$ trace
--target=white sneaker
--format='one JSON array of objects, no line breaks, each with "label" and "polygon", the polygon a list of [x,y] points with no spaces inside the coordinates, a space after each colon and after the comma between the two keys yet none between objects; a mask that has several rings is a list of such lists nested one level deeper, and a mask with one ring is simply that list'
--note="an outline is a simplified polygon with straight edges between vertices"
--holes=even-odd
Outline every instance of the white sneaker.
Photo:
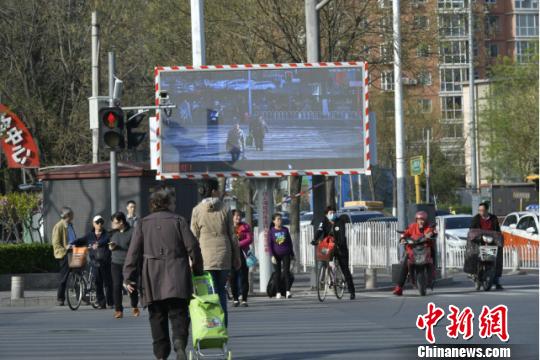
[{"label": "white sneaker", "polygon": [[276,295],[276,299],[281,299],[282,296],[280,292],[279,291]]},{"label": "white sneaker", "polygon": [[286,298],[288,299],[292,297],[292,295],[290,291],[287,291],[286,294]]}]

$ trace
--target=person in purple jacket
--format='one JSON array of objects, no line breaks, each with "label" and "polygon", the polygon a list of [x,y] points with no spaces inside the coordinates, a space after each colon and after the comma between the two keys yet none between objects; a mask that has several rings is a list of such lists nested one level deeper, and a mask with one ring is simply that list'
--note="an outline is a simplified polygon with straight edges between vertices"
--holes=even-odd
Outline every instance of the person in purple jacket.
[{"label": "person in purple jacket", "polygon": [[232,211],[233,218],[234,232],[238,240],[241,252],[241,268],[237,270],[233,268],[231,276],[231,287],[233,298],[233,304],[236,308],[240,305],[239,298],[239,293],[242,292],[242,300],[241,304],[244,308],[248,306],[247,300],[249,289],[249,280],[248,282],[249,269],[246,263],[246,255],[249,250],[251,245],[253,242],[253,237],[250,226],[246,223],[242,222],[242,212],[236,209]]},{"label": "person in purple jacket", "polygon": [[282,217],[280,213],[275,213],[272,218],[274,226],[269,229],[268,236],[268,242],[270,251],[272,258],[272,262],[275,266],[278,284],[276,298],[281,298],[281,291],[282,289],[286,290],[286,298],[291,298],[291,294],[289,281],[290,277],[290,265],[292,260],[294,260],[294,254],[292,240],[288,228],[282,225]]}]

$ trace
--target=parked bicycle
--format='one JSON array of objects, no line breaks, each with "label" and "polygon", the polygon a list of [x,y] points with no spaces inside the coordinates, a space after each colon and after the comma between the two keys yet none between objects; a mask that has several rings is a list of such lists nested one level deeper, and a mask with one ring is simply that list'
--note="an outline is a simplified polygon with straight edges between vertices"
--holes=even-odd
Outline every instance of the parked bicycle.
[{"label": "parked bicycle", "polygon": [[95,275],[95,268],[92,263],[87,269],[77,268],[71,269],[68,277],[66,289],[67,293],[67,302],[70,309],[75,311],[79,308],[83,300],[97,310],[99,306],[97,299]]},{"label": "parked bicycle", "polygon": [[324,301],[329,290],[329,289],[333,289],[334,292],[337,299],[342,299],[345,290],[346,284],[345,278],[341,270],[337,257],[333,256],[332,261],[321,261],[320,266],[318,271],[317,292],[318,298],[320,302]]}]

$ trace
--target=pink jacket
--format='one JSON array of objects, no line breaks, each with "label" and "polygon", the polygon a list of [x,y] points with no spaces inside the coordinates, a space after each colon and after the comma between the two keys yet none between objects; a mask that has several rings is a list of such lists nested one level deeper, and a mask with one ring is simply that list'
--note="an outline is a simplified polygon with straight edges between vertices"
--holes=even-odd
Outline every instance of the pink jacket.
[{"label": "pink jacket", "polygon": [[239,247],[244,251],[248,250],[253,241],[253,237],[250,226],[247,224],[242,222],[237,226],[236,227],[235,232],[238,238],[239,243]]}]

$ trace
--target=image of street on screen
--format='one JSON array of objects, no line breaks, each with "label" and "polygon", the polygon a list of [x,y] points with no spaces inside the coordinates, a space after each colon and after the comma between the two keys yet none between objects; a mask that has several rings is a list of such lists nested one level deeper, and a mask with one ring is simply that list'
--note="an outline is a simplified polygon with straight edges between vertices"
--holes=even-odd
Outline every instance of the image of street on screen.
[{"label": "image of street on screen", "polygon": [[225,70],[160,71],[158,81],[160,90],[176,108],[169,112],[161,111],[162,150],[161,159],[164,173],[191,172],[195,173],[247,171],[295,171],[345,169],[362,169],[364,165],[364,94],[363,67],[276,68]]}]

